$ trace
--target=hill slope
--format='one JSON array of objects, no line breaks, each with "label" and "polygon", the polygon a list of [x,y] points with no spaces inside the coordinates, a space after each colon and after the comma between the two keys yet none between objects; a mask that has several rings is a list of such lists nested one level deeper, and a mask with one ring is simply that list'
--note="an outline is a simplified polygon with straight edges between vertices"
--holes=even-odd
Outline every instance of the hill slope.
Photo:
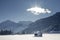
[{"label": "hill slope", "polygon": [[[28,22],[27,21],[25,22],[25,21],[19,22],[19,23],[15,23],[15,22],[8,20],[2,22],[2,23],[0,23],[0,30],[11,30],[13,33],[18,33],[18,32],[21,33],[22,30],[26,29],[31,22]],[[26,24],[29,23],[29,24]],[[27,22],[27,23],[26,23]],[[25,23],[25,24],[24,24]]]},{"label": "hill slope", "polygon": [[[35,31],[40,31],[44,32],[51,28],[53,28],[53,26],[58,24],[59,26],[60,24],[60,12],[57,12],[57,13],[49,17],[42,19],[40,19],[35,22],[30,24],[29,26],[30,27],[26,29],[25,32],[28,33],[33,33]],[[60,30],[60,25],[59,28]]]}]

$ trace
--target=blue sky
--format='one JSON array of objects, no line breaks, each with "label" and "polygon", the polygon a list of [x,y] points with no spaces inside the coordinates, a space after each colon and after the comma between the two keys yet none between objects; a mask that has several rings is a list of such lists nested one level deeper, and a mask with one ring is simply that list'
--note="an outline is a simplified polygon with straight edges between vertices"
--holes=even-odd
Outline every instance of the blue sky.
[{"label": "blue sky", "polygon": [[[56,12],[59,12],[60,10],[60,0],[0,0],[0,22],[7,20],[11,20],[16,22],[21,21],[35,21],[39,19],[44,18],[50,16]],[[49,14],[45,14],[35,15],[31,13],[26,11],[26,9],[30,8],[35,6],[36,4],[37,6],[49,9],[53,12]]]}]

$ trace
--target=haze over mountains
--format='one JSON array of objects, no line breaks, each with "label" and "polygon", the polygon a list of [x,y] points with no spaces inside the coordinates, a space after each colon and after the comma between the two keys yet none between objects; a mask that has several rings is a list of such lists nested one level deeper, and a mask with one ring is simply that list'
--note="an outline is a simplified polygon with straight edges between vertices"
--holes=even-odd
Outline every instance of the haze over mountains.
[{"label": "haze over mountains", "polygon": [[[56,32],[57,31],[60,32],[60,16],[60,12],[57,12],[57,13],[49,17],[37,20],[36,22],[30,24],[29,26],[30,27],[25,30],[23,30],[27,33],[33,33],[35,31],[39,31],[46,32],[50,32],[54,30]],[[59,25],[59,26],[58,27],[58,25]],[[58,30],[59,30],[59,31],[58,31]]]},{"label": "haze over mountains", "polygon": [[50,33],[54,33],[52,32],[56,33],[60,33],[60,12],[57,12],[57,13],[51,16],[46,18],[40,19],[34,22],[28,21],[21,21],[18,23],[16,23],[12,21],[8,20],[4,21],[1,23],[0,24],[0,30],[10,30],[14,33],[18,33],[19,34],[23,32],[24,33],[25,32],[26,33],[30,33],[28,34],[33,33],[37,31],[40,31],[46,33],[44,32]]},{"label": "haze over mountains", "polygon": [[14,21],[7,20],[1,23],[0,24],[0,30],[10,30],[14,33],[20,32],[19,33],[23,30],[28,27],[28,25],[32,22],[30,21],[21,21],[18,23],[12,22]]}]

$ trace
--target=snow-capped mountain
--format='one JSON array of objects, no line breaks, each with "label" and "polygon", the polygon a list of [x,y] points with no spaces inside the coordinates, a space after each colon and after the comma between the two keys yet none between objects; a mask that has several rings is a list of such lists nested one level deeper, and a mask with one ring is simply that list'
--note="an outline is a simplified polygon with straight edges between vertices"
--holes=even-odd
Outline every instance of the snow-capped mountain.
[{"label": "snow-capped mountain", "polygon": [[[25,21],[17,23],[14,22],[9,20],[7,20],[0,23],[0,30],[10,30],[14,33],[20,32],[19,33],[26,28],[27,28],[30,22],[28,21],[29,22],[26,21],[25,23]],[[28,23],[28,24],[27,25],[27,23]]]}]

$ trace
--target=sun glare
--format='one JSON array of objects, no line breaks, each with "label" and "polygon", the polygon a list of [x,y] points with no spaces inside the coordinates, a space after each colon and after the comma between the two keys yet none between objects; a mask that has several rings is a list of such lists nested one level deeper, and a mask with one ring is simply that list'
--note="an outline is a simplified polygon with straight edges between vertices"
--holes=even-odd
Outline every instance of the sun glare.
[{"label": "sun glare", "polygon": [[39,7],[31,7],[33,8],[28,8],[27,11],[29,11],[34,14],[37,15],[39,15],[41,13],[50,13],[52,12],[48,9],[46,9]]}]

